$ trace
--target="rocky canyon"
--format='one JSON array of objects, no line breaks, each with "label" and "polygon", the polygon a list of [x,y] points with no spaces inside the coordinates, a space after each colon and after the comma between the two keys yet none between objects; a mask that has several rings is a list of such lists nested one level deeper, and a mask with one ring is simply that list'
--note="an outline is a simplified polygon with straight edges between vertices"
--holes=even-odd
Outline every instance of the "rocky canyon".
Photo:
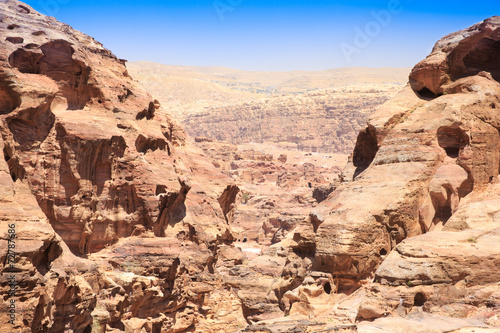
[{"label": "rocky canyon", "polygon": [[193,107],[200,99],[190,100],[193,112],[186,115],[185,94],[169,105],[168,96],[179,82],[174,80],[166,92],[145,79],[144,72],[116,56],[96,40],[16,0],[0,1],[0,296],[0,332],[101,333],[266,332],[500,332],[500,17],[494,17],[440,39],[428,57],[412,68],[407,85],[400,85],[392,72],[385,77],[337,86],[326,79],[290,84],[270,80],[253,86],[231,72],[242,86],[230,91],[211,84],[192,90],[219,94],[212,106]]}]

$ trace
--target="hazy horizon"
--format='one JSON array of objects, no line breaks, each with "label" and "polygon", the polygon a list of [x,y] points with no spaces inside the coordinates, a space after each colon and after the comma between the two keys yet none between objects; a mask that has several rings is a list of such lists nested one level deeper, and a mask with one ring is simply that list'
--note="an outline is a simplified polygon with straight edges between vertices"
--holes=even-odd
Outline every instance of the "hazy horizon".
[{"label": "hazy horizon", "polygon": [[283,70],[248,70],[220,65],[205,65],[207,66],[192,65],[172,64],[146,60],[135,60],[133,61],[127,60],[128,63],[151,63],[160,65],[165,66],[179,67],[200,68],[222,68],[234,70],[238,71],[253,72],[316,72],[332,70],[351,69],[385,69],[383,68],[392,69],[407,69],[411,70],[414,66],[406,67],[392,67],[382,66],[378,67],[356,66],[351,66],[337,67],[325,68],[314,70],[303,70],[299,69]]},{"label": "hazy horizon", "polygon": [[362,1],[309,1],[216,0],[174,1],[148,0],[140,3],[130,0],[119,1],[113,0],[31,0],[24,1],[43,14],[50,15],[93,37],[119,57],[131,62],[148,61],[175,66],[224,67],[247,71],[313,71],[351,67],[384,68],[410,68],[427,56],[436,42],[445,35],[468,27],[498,13],[499,1],[484,1],[466,5],[449,1],[438,2],[425,0],[418,3],[410,0]]}]

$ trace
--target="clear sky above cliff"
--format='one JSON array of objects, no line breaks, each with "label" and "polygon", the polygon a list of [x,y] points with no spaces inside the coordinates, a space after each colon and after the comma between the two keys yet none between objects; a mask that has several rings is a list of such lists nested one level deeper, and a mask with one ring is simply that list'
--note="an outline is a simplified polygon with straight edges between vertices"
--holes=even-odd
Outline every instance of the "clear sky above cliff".
[{"label": "clear sky above cliff", "polygon": [[40,12],[53,16],[81,31],[94,37],[117,55],[130,61],[145,60],[175,65],[224,66],[247,70],[317,70],[330,68],[359,66],[374,67],[411,67],[427,55],[436,41],[446,34],[465,28],[486,18],[500,13],[500,0],[465,1],[409,0],[361,1],[253,0],[145,0],[141,1],[121,0],[30,0],[26,2]]}]

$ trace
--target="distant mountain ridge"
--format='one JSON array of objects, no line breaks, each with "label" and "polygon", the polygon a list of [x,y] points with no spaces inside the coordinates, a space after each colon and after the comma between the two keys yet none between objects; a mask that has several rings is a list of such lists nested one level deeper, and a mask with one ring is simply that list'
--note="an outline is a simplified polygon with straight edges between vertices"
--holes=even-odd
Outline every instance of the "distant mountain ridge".
[{"label": "distant mountain ridge", "polygon": [[127,63],[127,67],[131,75],[145,86],[173,115],[182,120],[188,113],[197,113],[206,106],[220,106],[240,103],[262,98],[285,94],[300,94],[320,89],[331,88],[336,88],[361,84],[387,84],[404,85],[408,82],[409,68],[364,68],[358,67],[330,69],[319,71],[300,71],[280,72],[246,71],[223,67],[174,66],[144,61]]}]

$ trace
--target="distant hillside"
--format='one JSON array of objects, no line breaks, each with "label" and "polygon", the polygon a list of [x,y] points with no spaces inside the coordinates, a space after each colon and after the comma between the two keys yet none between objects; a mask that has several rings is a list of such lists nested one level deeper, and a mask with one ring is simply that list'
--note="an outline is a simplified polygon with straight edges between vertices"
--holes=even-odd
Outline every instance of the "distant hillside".
[{"label": "distant hillside", "polygon": [[405,85],[408,80],[409,68],[343,68],[320,71],[262,72],[245,71],[222,67],[172,66],[149,62],[132,62],[127,64],[127,68],[132,76],[139,81],[176,117],[181,120],[190,115],[202,111],[207,107],[220,106],[241,103],[262,98],[285,94],[299,94],[320,89],[333,88],[363,84],[386,84]]},{"label": "distant hillside", "polygon": [[215,106],[207,108],[203,112],[187,114],[183,120],[186,129],[192,136],[201,137],[230,142],[234,144],[257,143],[278,144],[289,149],[313,152],[348,154],[352,152],[358,132],[366,126],[366,120],[375,110],[379,106],[397,93],[402,87],[398,85],[366,84],[347,87],[321,90],[295,95],[290,94],[225,106]]}]

